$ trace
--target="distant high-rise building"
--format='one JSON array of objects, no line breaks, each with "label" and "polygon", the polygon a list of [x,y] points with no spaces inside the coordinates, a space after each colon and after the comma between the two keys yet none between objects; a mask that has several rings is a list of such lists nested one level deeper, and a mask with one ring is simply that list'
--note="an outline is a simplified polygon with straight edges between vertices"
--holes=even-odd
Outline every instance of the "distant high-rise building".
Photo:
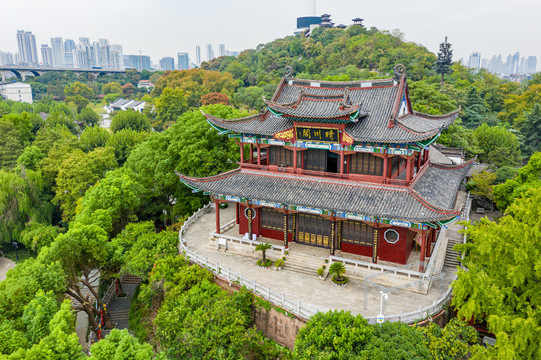
[{"label": "distant high-rise building", "polygon": [[198,44],[196,47],[196,64],[198,67],[201,63],[201,48]]},{"label": "distant high-rise building", "polygon": [[151,64],[150,57],[145,55],[124,55],[123,58],[124,65],[125,67],[134,68],[138,70],[138,71],[147,70],[151,70]]},{"label": "distant high-rise building", "polygon": [[11,65],[15,64],[13,54],[12,54],[9,52],[4,52],[0,51],[0,65]]},{"label": "distant high-rise building", "polygon": [[488,69],[489,65],[489,60],[485,58],[482,58],[480,67],[486,69]]},{"label": "distant high-rise building", "polygon": [[122,45],[118,44],[114,44],[110,45],[110,56],[111,68],[114,69],[124,69],[123,50],[123,49]]},{"label": "distant high-rise building", "polygon": [[213,49],[212,44],[208,44],[206,45],[207,61],[214,59],[214,53]]},{"label": "distant high-rise building", "polygon": [[17,41],[21,64],[22,63],[26,65],[37,66],[39,63],[37,50],[35,36],[30,32],[26,32],[23,30],[19,30],[17,33]]},{"label": "distant high-rise building", "polygon": [[177,54],[177,61],[178,69],[181,70],[185,70],[189,69],[189,54],[185,52],[180,52],[178,53]]},{"label": "distant high-rise building", "polygon": [[63,67],[64,65],[64,48],[63,41],[61,37],[53,37],[55,38],[51,38],[51,45],[53,56],[53,66],[58,67]]},{"label": "distant high-rise building", "polygon": [[520,69],[519,68],[520,56],[519,52],[517,52],[513,55],[510,69],[510,73],[518,73]]},{"label": "distant high-rise building", "polygon": [[53,67],[54,65],[54,61],[52,48],[51,48],[46,44],[42,44],[41,46],[41,50],[42,62],[44,66],[49,67]]},{"label": "distant high-rise building", "polygon": [[75,41],[71,39],[66,39],[64,42],[64,66],[68,68],[74,68],[75,66],[74,51],[77,49]]},{"label": "distant high-rise building", "polygon": [[228,53],[226,53],[225,44],[219,44],[219,56],[224,56]]},{"label": "distant high-rise building", "polygon": [[71,39],[66,39],[64,42],[64,51],[66,52],[70,52],[76,49],[77,47],[75,41]]},{"label": "distant high-rise building", "polygon": [[526,73],[531,74],[535,73],[536,72],[537,62],[537,58],[534,56],[529,56],[526,61],[525,70]]},{"label": "distant high-rise building", "polygon": [[481,61],[481,54],[478,52],[473,52],[469,57],[468,63],[468,67],[474,69],[479,69]]},{"label": "distant high-rise building", "polygon": [[159,68],[162,70],[173,70],[175,69],[174,64],[174,58],[172,57],[165,57],[159,60]]}]

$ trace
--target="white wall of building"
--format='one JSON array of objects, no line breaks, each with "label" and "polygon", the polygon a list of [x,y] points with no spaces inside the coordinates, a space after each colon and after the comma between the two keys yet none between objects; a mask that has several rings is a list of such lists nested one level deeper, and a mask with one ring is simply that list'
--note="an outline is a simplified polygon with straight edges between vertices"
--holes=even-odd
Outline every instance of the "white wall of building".
[{"label": "white wall of building", "polygon": [[33,102],[31,86],[29,84],[19,83],[12,83],[8,84],[0,85],[0,96],[5,99],[11,100],[13,101],[24,102],[32,104]]}]

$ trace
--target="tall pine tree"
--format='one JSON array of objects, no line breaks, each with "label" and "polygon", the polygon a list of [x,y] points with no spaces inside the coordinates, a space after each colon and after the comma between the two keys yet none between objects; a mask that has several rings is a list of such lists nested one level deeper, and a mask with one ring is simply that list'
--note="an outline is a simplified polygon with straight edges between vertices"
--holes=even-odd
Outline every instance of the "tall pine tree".
[{"label": "tall pine tree", "polygon": [[440,50],[438,53],[438,58],[436,62],[436,72],[441,75],[441,87],[444,83],[444,74],[450,74],[453,72],[451,68],[452,62],[452,55],[453,51],[451,48],[451,44],[447,42],[447,37],[445,37],[445,41],[442,43],[440,43]]},{"label": "tall pine tree", "polygon": [[535,104],[535,105],[531,112],[527,114],[524,130],[525,130],[525,145],[526,151],[529,156],[535,152],[541,150],[541,107],[539,104]]}]

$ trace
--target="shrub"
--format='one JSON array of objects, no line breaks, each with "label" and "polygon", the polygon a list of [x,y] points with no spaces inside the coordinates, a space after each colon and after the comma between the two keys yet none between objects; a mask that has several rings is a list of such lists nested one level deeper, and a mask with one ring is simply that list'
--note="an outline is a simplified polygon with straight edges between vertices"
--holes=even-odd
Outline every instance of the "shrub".
[{"label": "shrub", "polygon": [[275,266],[278,268],[280,268],[284,266],[284,261],[281,259],[277,259],[275,262]]},{"label": "shrub", "polygon": [[320,276],[322,276],[324,272],[324,269],[322,268],[318,268],[317,270],[317,274]]}]

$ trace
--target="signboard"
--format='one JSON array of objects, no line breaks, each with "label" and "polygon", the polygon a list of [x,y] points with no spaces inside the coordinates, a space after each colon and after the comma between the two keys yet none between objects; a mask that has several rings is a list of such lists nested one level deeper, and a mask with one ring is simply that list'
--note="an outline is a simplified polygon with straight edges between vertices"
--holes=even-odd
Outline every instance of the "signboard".
[{"label": "signboard", "polygon": [[377,314],[377,323],[380,324],[384,322],[384,317],[385,319],[384,315],[379,314],[378,316]]},{"label": "signboard", "polygon": [[308,213],[317,214],[321,215],[324,212],[320,209],[316,209],[303,207],[297,207],[297,211]]},{"label": "signboard", "polygon": [[342,216],[344,217],[351,220],[364,221],[372,222],[375,220],[371,217],[365,216],[355,214],[347,213]]},{"label": "signboard", "polygon": [[256,218],[256,210],[251,208],[245,208],[245,217],[248,219],[250,219],[250,214],[252,219],[252,220]]},{"label": "signboard", "polygon": [[256,138],[250,137],[243,137],[242,140],[242,142],[247,143],[257,143]]},{"label": "signboard", "polygon": [[339,133],[338,129],[330,128],[324,128],[302,127],[296,127],[297,140],[314,141],[328,142],[339,143]]},{"label": "signboard", "polygon": [[331,145],[332,144],[321,144],[307,143],[306,146],[307,148],[318,149],[322,149],[329,150],[332,148]]},{"label": "signboard", "polygon": [[229,196],[225,196],[225,200],[235,202],[241,202],[241,199],[237,197]]},{"label": "signboard", "polygon": [[277,140],[273,139],[269,139],[267,142],[268,144],[273,145],[285,145],[285,141]]},{"label": "signboard", "polygon": [[281,208],[281,205],[277,203],[270,202],[257,200],[253,200],[253,203],[257,205],[268,207],[279,208]]},{"label": "signboard", "polygon": [[410,222],[406,222],[400,221],[391,220],[389,223],[392,225],[396,226],[407,227],[411,227],[411,223]]},{"label": "signboard", "polygon": [[393,148],[389,148],[387,152],[389,153],[387,154],[398,155],[409,155],[413,153],[411,150],[407,149],[401,149]]}]

